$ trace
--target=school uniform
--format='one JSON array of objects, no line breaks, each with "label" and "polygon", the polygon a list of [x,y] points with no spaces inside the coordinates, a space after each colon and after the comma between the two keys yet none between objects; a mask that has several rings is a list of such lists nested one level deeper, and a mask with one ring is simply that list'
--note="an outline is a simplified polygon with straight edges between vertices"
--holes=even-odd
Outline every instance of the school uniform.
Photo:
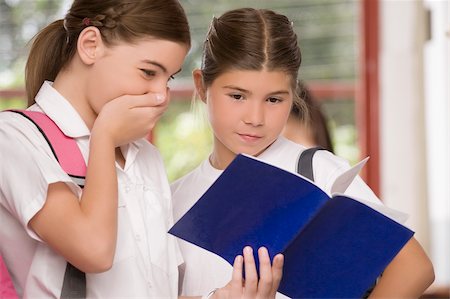
[{"label": "school uniform", "polygon": [[[120,148],[127,161],[123,169],[116,163],[118,182],[118,232],[116,249],[112,268],[106,272],[95,274],[86,273],[87,297],[109,298],[118,297],[175,298],[178,292],[178,265],[182,262],[177,243],[167,232],[173,223],[170,191],[161,157],[156,148],[143,138]],[[64,258],[57,254],[30,229],[28,222],[45,204],[48,185],[57,182],[65,182],[80,199],[82,191],[60,167],[44,138],[32,123],[16,113],[2,112],[0,116],[0,203],[0,251],[7,264],[16,288],[20,296],[34,298],[60,297],[66,265]],[[36,104],[28,109],[44,112],[60,127],[64,134],[75,139],[85,160],[88,161],[90,132],[76,110],[51,86],[51,82],[45,82],[36,97]]]},{"label": "school uniform", "polygon": [[[230,281],[233,267],[223,259],[208,251],[179,239],[180,248],[184,259],[180,279],[182,295],[193,295],[204,294],[215,288],[222,287]],[[212,167],[207,158],[194,170],[171,185],[174,210],[174,220],[176,221],[183,216],[219,176],[223,172]],[[317,151],[313,159],[313,171],[316,184],[330,195],[332,185],[338,176],[351,167],[347,161],[326,151]],[[280,136],[271,146],[258,156],[259,159],[288,171],[296,173],[297,160],[304,147],[288,140]],[[382,204],[371,190],[360,177],[356,177],[344,194],[354,197],[368,200],[376,204]],[[278,292],[277,298],[286,297]]]}]

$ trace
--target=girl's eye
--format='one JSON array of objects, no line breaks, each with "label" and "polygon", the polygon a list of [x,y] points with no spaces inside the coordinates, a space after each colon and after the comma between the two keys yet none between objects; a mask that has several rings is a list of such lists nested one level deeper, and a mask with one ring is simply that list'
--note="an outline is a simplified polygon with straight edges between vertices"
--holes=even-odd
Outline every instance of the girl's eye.
[{"label": "girl's eye", "polygon": [[156,72],[151,70],[144,69],[140,69],[144,74],[147,77],[154,77],[156,74]]},{"label": "girl's eye", "polygon": [[231,94],[229,95],[232,99],[237,100],[242,100],[243,98],[243,96],[239,94]]},{"label": "girl's eye", "polygon": [[168,80],[168,82],[175,79],[176,78],[172,75],[171,75]]},{"label": "girl's eye", "polygon": [[277,103],[282,102],[282,99],[277,98],[273,97],[269,98],[268,97],[267,101],[274,104]]}]

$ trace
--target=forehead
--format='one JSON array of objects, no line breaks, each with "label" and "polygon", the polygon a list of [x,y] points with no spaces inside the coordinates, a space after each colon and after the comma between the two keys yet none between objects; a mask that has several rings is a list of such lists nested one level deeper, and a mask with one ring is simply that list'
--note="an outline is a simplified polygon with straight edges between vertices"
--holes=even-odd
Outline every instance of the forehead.
[{"label": "forehead", "polygon": [[265,69],[259,70],[243,70],[231,69],[218,76],[212,85],[220,86],[229,85],[234,85],[250,91],[257,90],[291,90],[291,76],[286,72],[279,70],[272,70],[270,71]]}]

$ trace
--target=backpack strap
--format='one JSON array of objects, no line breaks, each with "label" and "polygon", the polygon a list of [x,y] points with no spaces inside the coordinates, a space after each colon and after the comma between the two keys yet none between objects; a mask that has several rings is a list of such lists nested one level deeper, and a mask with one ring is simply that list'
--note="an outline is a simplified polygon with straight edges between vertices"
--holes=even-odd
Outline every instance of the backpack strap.
[{"label": "backpack strap", "polygon": [[313,165],[313,158],[315,153],[319,150],[325,150],[324,148],[320,147],[312,147],[314,148],[310,148],[303,150],[299,156],[297,163],[297,170],[296,168],[297,173],[309,179],[314,182]]},{"label": "backpack strap", "polygon": [[[71,178],[74,182],[82,188],[84,187],[87,168],[81,152],[76,142],[73,138],[66,136],[56,124],[56,123],[45,114],[41,112],[24,110],[7,110],[21,115],[33,123],[42,134],[51,149],[54,156],[62,168]],[[86,298],[86,274],[67,262],[61,293],[61,298]]]},{"label": "backpack strap", "polygon": [[86,277],[85,273],[81,271],[68,262],[67,263],[66,268],[64,276],[63,285],[61,290],[61,294],[60,298],[62,299],[83,298],[87,298],[86,285]]},{"label": "backpack strap", "polygon": [[56,124],[45,114],[41,112],[24,110],[7,110],[22,115],[33,123],[41,133],[47,142],[53,153],[53,154],[63,170],[70,176],[75,183],[81,187],[84,187],[85,178],[87,169],[86,164],[79,148],[74,139],[65,135]]},{"label": "backpack strap", "polygon": [[18,296],[12,280],[7,268],[4,262],[1,253],[0,256],[0,298],[18,299],[19,297]]}]

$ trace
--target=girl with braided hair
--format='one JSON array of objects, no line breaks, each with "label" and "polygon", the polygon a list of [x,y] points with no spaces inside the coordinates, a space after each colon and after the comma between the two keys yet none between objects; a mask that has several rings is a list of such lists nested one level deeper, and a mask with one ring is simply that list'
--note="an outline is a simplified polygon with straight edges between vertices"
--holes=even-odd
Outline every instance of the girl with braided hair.
[{"label": "girl with braided hair", "polygon": [[[42,113],[52,120],[67,137],[75,141],[87,166],[84,189],[62,169],[48,144],[36,126],[19,114],[12,111],[0,113],[0,154],[2,158],[0,169],[0,251],[10,272],[19,296],[38,298],[112,297],[173,298],[178,297],[178,266],[182,261],[177,243],[167,232],[173,222],[170,190],[161,158],[157,150],[145,138],[169,104],[168,81],[179,72],[190,46],[190,34],[186,15],[177,0],[147,0],[137,1],[115,0],[75,0],[64,19],[55,21],[38,33],[33,42],[26,67],[26,87],[29,106],[27,110]],[[267,266],[260,273],[268,288],[257,286],[257,275],[253,257],[247,253],[236,258],[235,271],[229,286],[213,296],[239,297],[244,287],[251,291],[245,295],[264,297],[273,294],[281,277],[282,257],[275,259],[273,269],[266,251],[259,258],[268,261]],[[241,277],[245,260],[246,278],[255,278],[243,285]]]}]

